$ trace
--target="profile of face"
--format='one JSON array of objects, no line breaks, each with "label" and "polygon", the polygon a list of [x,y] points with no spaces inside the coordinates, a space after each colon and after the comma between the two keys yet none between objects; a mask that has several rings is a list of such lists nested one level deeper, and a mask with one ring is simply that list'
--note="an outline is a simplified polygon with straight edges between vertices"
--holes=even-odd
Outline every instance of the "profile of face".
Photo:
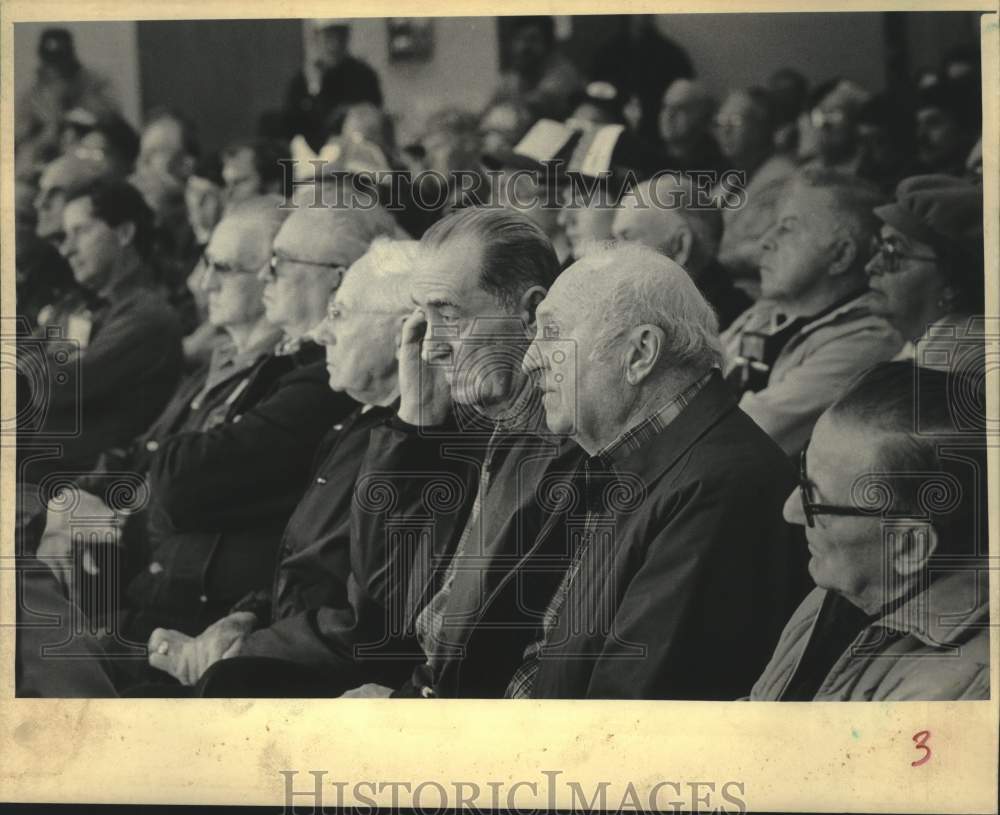
[{"label": "profile of face", "polygon": [[140,139],[140,153],[136,165],[138,171],[176,178],[181,181],[185,180],[193,164],[193,159],[184,152],[182,127],[178,122],[168,117],[152,122],[143,129]]},{"label": "profile of face", "polygon": [[968,146],[968,139],[955,117],[940,108],[934,107],[926,107],[918,110],[916,114],[916,148],[919,161],[928,168],[945,171],[961,161]]},{"label": "profile of face", "polygon": [[39,237],[47,240],[58,237],[62,232],[63,227],[62,223],[63,211],[66,200],[66,181],[63,170],[58,162],[53,162],[42,174],[39,180],[38,191],[34,201],[34,206],[37,220],[36,233]]},{"label": "profile of face", "polygon": [[562,204],[558,214],[558,224],[565,234],[573,257],[579,258],[584,248],[590,243],[606,241],[612,238],[612,226],[617,210],[610,205],[602,206],[599,194],[595,195],[593,200],[588,207],[583,194],[568,187],[561,196]]},{"label": "profile of face", "polygon": [[223,158],[222,176],[225,183],[226,202],[233,203],[246,200],[260,193],[262,184],[260,175],[256,167],[254,150],[250,147],[242,147]]},{"label": "profile of face", "polygon": [[223,189],[208,179],[193,175],[188,178],[185,188],[185,205],[189,223],[199,243],[206,243],[222,216],[224,204],[224,194]]},{"label": "profile of face", "polygon": [[510,45],[510,52],[511,64],[515,71],[524,72],[535,70],[541,63],[545,56],[547,48],[546,40],[541,27],[536,25],[524,24],[517,28],[513,33]]},{"label": "profile of face", "polygon": [[824,189],[791,182],[786,188],[775,214],[775,224],[761,237],[761,297],[779,301],[793,301],[809,293],[828,272],[836,251],[834,235],[838,227],[836,209],[831,195]]},{"label": "profile of face", "polygon": [[99,292],[110,282],[125,246],[131,242],[134,228],[129,222],[113,228],[96,216],[90,198],[80,197],[67,203],[63,211],[63,227],[64,237],[61,247],[61,252],[68,262],[78,283],[91,291]]},{"label": "profile of face", "polygon": [[622,390],[620,350],[612,349],[606,352],[597,346],[603,320],[595,318],[594,303],[607,303],[608,290],[601,292],[594,279],[592,260],[584,259],[573,264],[560,275],[536,310],[537,332],[524,358],[523,369],[542,392],[547,427],[551,432],[562,435],[574,434],[581,430],[593,438],[604,420],[605,409]]},{"label": "profile of face", "polygon": [[881,249],[875,253],[866,266],[869,287],[877,296],[872,305],[873,309],[883,314],[906,339],[914,340],[922,336],[930,323],[944,315],[945,310],[937,304],[949,301],[949,286],[939,269],[939,263],[932,247],[909,237],[888,224],[881,226],[880,239]]},{"label": "profile of face", "polygon": [[453,401],[475,407],[486,408],[506,402],[512,395],[516,374],[520,369],[527,340],[534,328],[533,315],[527,308],[508,309],[482,285],[481,273],[484,248],[480,241],[470,236],[456,236],[435,248],[422,251],[415,270],[412,292],[413,301],[425,313],[427,325],[422,347],[422,358],[430,365],[438,366],[450,387]]},{"label": "profile of face", "polygon": [[346,393],[356,400],[364,402],[372,395],[372,382],[381,382],[391,375],[397,365],[395,356],[401,315],[389,311],[372,308],[366,297],[366,282],[363,265],[366,260],[354,264],[345,275],[344,282],[330,297],[326,316],[312,335],[326,348],[326,365],[331,389]]},{"label": "profile of face", "polygon": [[764,116],[751,97],[744,92],[737,91],[727,96],[723,101],[715,117],[713,131],[720,148],[725,156],[739,165],[756,156],[766,154],[771,144],[771,135],[768,130]]},{"label": "profile of face", "polygon": [[268,242],[262,238],[253,222],[239,217],[231,217],[220,221],[205,251],[198,283],[207,305],[209,323],[219,328],[252,327],[264,312],[262,300],[264,284],[260,278],[261,269],[266,266],[270,258]]},{"label": "profile of face", "polygon": [[814,109],[811,114],[812,122],[817,134],[817,147],[821,156],[830,161],[837,161],[850,155],[856,149],[856,107],[848,102],[838,90],[834,88]]},{"label": "profile of face", "polygon": [[[817,514],[812,527],[807,524],[798,487],[787,498],[783,511],[785,521],[803,526],[810,556],[808,569],[817,586],[854,598],[883,587],[884,559],[880,519],[876,516],[842,516]],[[878,449],[878,439],[849,423],[824,414],[816,423],[806,455],[806,473],[813,503],[852,507],[852,488],[858,479],[878,469],[873,459],[873,451]]]},{"label": "profile of face", "polygon": [[664,95],[659,115],[659,128],[661,137],[668,147],[685,147],[706,136],[710,122],[712,103],[691,81],[681,79],[674,82],[669,86]]},{"label": "profile of face", "polygon": [[337,262],[336,254],[329,245],[330,235],[319,231],[325,225],[329,230],[329,224],[321,224],[322,211],[303,209],[295,211],[284,223],[273,241],[271,262],[260,271],[260,278],[265,284],[263,301],[268,321],[284,330],[287,335],[295,337],[303,336],[314,329],[323,318],[330,295],[339,285],[346,268]]}]

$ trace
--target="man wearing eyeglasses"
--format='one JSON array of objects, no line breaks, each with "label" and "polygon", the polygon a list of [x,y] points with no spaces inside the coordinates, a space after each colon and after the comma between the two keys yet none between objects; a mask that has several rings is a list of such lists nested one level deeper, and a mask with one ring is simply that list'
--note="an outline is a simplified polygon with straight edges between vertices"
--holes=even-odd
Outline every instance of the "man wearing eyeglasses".
[{"label": "man wearing eyeglasses", "polygon": [[809,170],[798,173],[784,190],[774,223],[761,240],[761,300],[749,308],[722,334],[726,378],[741,395],[740,406],[792,456],[802,450],[817,418],[858,374],[874,364],[893,358],[903,341],[885,318],[874,311],[874,296],[868,289],[864,268],[877,223],[871,210],[884,201],[877,189],[863,181],[834,171]]},{"label": "man wearing eyeglasses", "polygon": [[827,94],[820,99],[810,113],[810,122],[816,134],[817,156],[804,166],[835,170],[852,175],[859,174],[864,158],[857,135],[857,119],[861,108],[871,97],[870,93],[858,85],[848,80],[841,80],[834,85]]},{"label": "man wearing eyeglasses", "polygon": [[916,369],[910,362],[881,364],[867,373],[818,420],[808,449],[801,454],[800,485],[784,503],[785,520],[804,526],[810,556],[809,571],[817,586],[793,614],[766,669],[748,698],[765,701],[875,701],[984,699],[989,697],[989,627],[986,529],[985,394],[980,381],[960,389],[978,401],[978,418],[957,428],[948,399],[956,384],[947,373]]}]

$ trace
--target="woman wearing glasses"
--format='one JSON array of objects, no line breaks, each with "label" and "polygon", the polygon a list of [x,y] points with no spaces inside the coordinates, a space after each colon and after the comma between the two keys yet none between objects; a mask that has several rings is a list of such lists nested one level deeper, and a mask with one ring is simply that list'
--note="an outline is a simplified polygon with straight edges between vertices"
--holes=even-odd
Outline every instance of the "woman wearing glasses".
[{"label": "woman wearing glasses", "polygon": [[808,450],[801,454],[800,486],[789,495],[783,511],[786,521],[803,526],[810,558],[808,568],[817,588],[807,596],[786,625],[770,662],[754,686],[749,699],[767,701],[947,700],[989,698],[989,634],[985,431],[985,393],[981,380],[968,382],[960,389],[975,400],[977,418],[957,426],[949,402],[955,375],[916,367],[906,362],[890,362],[872,368],[817,421]]},{"label": "woman wearing glasses", "polygon": [[874,213],[883,223],[867,268],[870,289],[878,295],[876,305],[908,341],[898,359],[915,359],[920,366],[946,370],[978,368],[983,365],[984,343],[984,284],[983,207],[981,187],[953,176],[925,175],[905,179],[897,186],[895,202],[875,208]]}]

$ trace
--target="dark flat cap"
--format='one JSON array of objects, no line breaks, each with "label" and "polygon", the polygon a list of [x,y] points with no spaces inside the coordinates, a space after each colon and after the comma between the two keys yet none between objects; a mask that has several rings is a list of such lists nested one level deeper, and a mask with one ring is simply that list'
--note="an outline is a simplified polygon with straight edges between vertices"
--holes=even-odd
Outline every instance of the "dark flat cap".
[{"label": "dark flat cap", "polygon": [[983,205],[981,188],[961,178],[941,174],[911,176],[898,183],[894,202],[874,208],[874,213],[884,222],[911,238],[936,248],[955,251],[967,256],[975,256],[982,251],[983,231]]}]

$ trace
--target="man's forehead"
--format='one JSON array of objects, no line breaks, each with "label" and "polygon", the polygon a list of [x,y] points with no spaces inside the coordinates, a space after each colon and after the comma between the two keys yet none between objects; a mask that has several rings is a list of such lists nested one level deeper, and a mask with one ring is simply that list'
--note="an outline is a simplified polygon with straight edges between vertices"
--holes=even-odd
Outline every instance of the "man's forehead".
[{"label": "man's forehead", "polygon": [[855,422],[833,417],[827,413],[820,417],[815,426],[807,453],[807,476],[823,485],[849,490],[856,479],[877,469],[875,459],[879,448],[878,435]]},{"label": "man's forehead", "polygon": [[439,246],[422,248],[416,262],[414,278],[414,288],[422,291],[435,288],[444,288],[457,293],[469,293],[480,288],[479,283],[483,252],[482,242],[471,236],[461,236],[448,240]]},{"label": "man's forehead", "polygon": [[84,196],[72,200],[67,203],[63,210],[63,216],[65,220],[78,221],[83,221],[93,219],[92,203],[90,199]]}]

